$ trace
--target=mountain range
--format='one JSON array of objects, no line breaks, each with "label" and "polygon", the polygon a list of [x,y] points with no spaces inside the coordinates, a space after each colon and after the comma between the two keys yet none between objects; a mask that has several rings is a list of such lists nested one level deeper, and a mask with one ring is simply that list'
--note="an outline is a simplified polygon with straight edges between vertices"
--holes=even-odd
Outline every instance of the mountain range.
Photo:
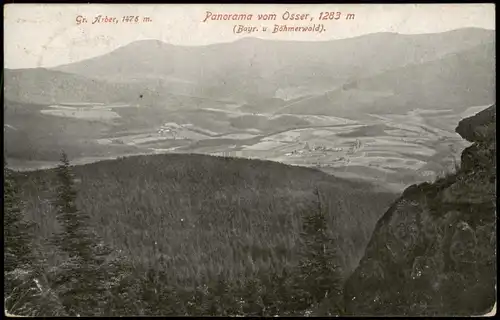
[{"label": "mountain range", "polygon": [[[405,184],[427,178],[430,170],[439,175],[450,166],[453,156],[458,156],[465,143],[453,130],[456,122],[495,101],[495,31],[475,28],[466,28],[441,33],[409,35],[393,33],[375,33],[347,39],[310,42],[265,40],[254,38],[244,38],[234,42],[191,47],[174,45],[155,40],[136,41],[100,56],[52,68],[4,69],[5,85],[5,148],[7,157],[21,161],[55,161],[63,148],[75,160],[86,158],[85,162],[131,154],[176,152],[241,155],[299,165],[334,168],[325,170],[353,174]],[[303,151],[306,141],[326,152]],[[362,143],[364,150],[349,155],[350,147]],[[450,147],[457,149],[450,154]]]},{"label": "mountain range", "polygon": [[[138,102],[164,105],[170,95],[191,96],[253,105],[270,104],[281,112],[304,113],[304,103],[313,114],[335,113],[337,109],[354,108],[361,104],[371,108],[389,107],[390,112],[421,102],[426,106],[440,107],[451,103],[448,95],[470,85],[471,100],[477,99],[491,103],[494,71],[494,31],[474,28],[466,28],[442,33],[411,35],[392,33],[375,33],[347,39],[312,42],[280,41],[245,38],[233,42],[190,47],[173,45],[156,40],[136,41],[100,56],[52,68],[5,70],[6,96],[10,101],[29,102],[72,100]],[[478,83],[476,79],[482,79],[486,84]],[[429,95],[421,95],[428,90],[432,90]],[[286,106],[299,100],[304,102]]]}]

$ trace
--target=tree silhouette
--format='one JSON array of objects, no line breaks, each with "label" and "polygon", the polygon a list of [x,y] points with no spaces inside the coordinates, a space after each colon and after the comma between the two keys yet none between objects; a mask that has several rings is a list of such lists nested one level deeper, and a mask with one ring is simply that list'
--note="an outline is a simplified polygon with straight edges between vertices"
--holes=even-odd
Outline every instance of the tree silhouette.
[{"label": "tree silhouette", "polygon": [[12,172],[6,167],[6,163],[4,158],[4,272],[13,272],[16,268],[25,269],[29,269],[32,265],[32,257],[31,238],[29,230],[31,225],[25,221],[21,208],[22,206],[15,183],[12,176]]},{"label": "tree silhouette", "polygon": [[4,158],[4,276],[4,299],[6,312],[19,316],[58,316],[63,315],[57,300],[46,287],[44,262],[37,253],[33,241],[33,223],[25,220],[22,203],[19,197],[19,191],[17,187],[11,170],[7,169],[7,165]]},{"label": "tree silhouette", "polygon": [[341,268],[338,264],[338,255],[334,244],[334,240],[328,234],[328,229],[325,211],[322,205],[320,192],[316,188],[315,193],[318,199],[318,209],[311,214],[303,217],[303,230],[301,233],[301,237],[304,243],[304,247],[302,251],[302,257],[299,263],[299,284],[303,291],[301,295],[301,303],[304,309],[311,308],[318,315],[331,315],[341,313],[341,308],[340,303],[342,295],[342,285]]},{"label": "tree silhouette", "polygon": [[31,238],[29,230],[31,225],[25,221],[22,209],[22,204],[11,171],[7,168],[7,164],[4,157],[4,272],[5,276],[4,285],[4,289],[5,309],[9,312],[18,315],[29,315],[28,306],[35,284],[33,281],[33,256],[31,242]]},{"label": "tree silhouette", "polygon": [[61,163],[56,170],[60,184],[57,188],[57,198],[55,202],[57,209],[57,219],[62,227],[63,231],[53,237],[53,242],[67,258],[53,273],[53,283],[67,313],[71,315],[89,316],[102,314],[107,290],[105,285],[107,280],[104,264],[106,257],[111,253],[107,247],[101,245],[97,235],[90,229],[90,217],[86,213],[81,211],[77,208],[76,201],[77,194],[74,187],[74,178],[71,172],[69,160],[63,151],[61,158]]}]

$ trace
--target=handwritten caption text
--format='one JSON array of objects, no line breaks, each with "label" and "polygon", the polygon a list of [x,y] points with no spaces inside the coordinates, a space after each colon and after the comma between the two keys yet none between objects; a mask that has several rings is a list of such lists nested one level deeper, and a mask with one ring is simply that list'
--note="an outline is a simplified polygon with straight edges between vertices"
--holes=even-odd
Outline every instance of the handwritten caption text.
[{"label": "handwritten caption text", "polygon": [[117,17],[113,16],[103,15],[97,15],[91,18],[81,15],[77,15],[75,19],[77,25],[84,24],[93,24],[91,25],[100,24],[117,24],[124,23],[131,24],[146,23],[150,23],[154,21],[149,16],[127,15]]}]

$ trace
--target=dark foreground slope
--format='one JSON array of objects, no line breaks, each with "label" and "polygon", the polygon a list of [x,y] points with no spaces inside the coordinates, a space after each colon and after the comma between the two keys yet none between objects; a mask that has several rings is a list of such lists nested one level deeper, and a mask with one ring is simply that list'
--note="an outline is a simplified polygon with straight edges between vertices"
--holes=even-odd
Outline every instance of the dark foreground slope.
[{"label": "dark foreground slope", "polygon": [[349,314],[368,315],[461,315],[484,314],[491,310],[496,300],[496,133],[496,105],[460,122],[456,131],[473,144],[463,151],[459,171],[431,184],[426,183],[408,188],[377,224],[374,233],[360,264],[346,284],[345,291],[346,306]]},{"label": "dark foreground slope", "polygon": [[[78,192],[78,207],[92,215],[92,223],[105,242],[132,260],[137,267],[159,266],[160,261],[165,269],[179,280],[203,281],[223,274],[228,280],[259,272],[279,271],[296,263],[302,215],[318,209],[318,200],[314,193],[315,189],[319,189],[324,207],[328,210],[330,228],[342,239],[337,243],[341,249],[346,276],[357,266],[377,220],[395,198],[395,194],[384,194],[371,190],[369,185],[342,180],[313,169],[288,166],[274,162],[194,155],[158,155],[130,157],[74,167]],[[54,193],[55,174],[54,169],[18,174],[18,178],[28,213],[39,225],[35,239],[49,238],[57,227],[50,201]],[[49,255],[53,251],[48,244],[43,244],[52,264],[58,264],[58,257]]]}]

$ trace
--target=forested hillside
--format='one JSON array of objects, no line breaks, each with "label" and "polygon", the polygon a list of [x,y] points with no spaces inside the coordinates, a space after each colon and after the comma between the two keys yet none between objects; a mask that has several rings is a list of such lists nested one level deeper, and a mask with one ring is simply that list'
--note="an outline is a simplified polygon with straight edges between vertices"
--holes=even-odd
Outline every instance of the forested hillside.
[{"label": "forested hillside", "polygon": [[[340,312],[341,306],[330,309],[329,298],[340,302],[342,283],[358,263],[377,220],[395,198],[394,194],[377,192],[368,184],[339,179],[316,170],[263,161],[193,155],[160,155],[131,157],[74,167],[63,165],[59,169],[22,173],[9,173],[19,195],[19,206],[26,219],[35,222],[31,232],[33,253],[43,262],[44,287],[39,292],[52,292],[49,301],[62,307],[48,311],[29,309],[35,314],[74,315],[266,315]],[[102,291],[91,294],[103,301],[90,305],[83,303],[78,289],[67,288],[62,279],[69,271],[94,274],[88,281],[97,281]],[[82,217],[78,223],[67,223],[76,217]],[[83,277],[80,285],[91,286]],[[64,296],[73,294],[75,300],[67,300]],[[76,242],[73,249],[63,244]],[[88,290],[81,289],[85,297],[89,296]]]}]

